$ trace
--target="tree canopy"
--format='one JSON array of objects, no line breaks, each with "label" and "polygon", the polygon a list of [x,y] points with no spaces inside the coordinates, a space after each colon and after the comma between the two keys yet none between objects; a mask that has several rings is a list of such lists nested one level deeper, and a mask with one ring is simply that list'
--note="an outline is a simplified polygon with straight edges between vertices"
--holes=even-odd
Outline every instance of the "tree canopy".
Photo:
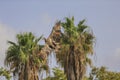
[{"label": "tree canopy", "polygon": [[89,76],[91,76],[87,79],[90,80],[119,80],[120,78],[120,72],[115,72],[107,70],[107,68],[106,67],[102,67],[98,68],[94,67],[91,71]]}]

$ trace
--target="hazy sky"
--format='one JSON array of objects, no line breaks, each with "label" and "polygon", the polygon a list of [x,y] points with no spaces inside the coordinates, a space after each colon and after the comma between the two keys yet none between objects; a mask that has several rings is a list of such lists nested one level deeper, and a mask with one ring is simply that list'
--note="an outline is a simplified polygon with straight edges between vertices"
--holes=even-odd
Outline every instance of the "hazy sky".
[{"label": "hazy sky", "polygon": [[0,0],[0,66],[3,66],[4,56],[5,50],[7,47],[6,41],[9,40],[15,41],[15,34],[20,32],[29,31],[33,32],[35,35],[39,36],[43,34],[46,38],[49,35],[52,28],[56,20],[64,20],[64,17],[69,17],[74,16],[75,18],[75,23],[79,23],[77,22],[83,19],[86,19],[86,24],[90,26],[92,29],[96,37],[95,56],[94,58],[95,62],[94,64],[97,66],[106,66],[110,69],[116,71],[120,71],[120,0],[90,0],[92,1],[86,0],[76,0],[70,1],[58,0],[60,1],[52,0],[48,1],[32,0],[27,1],[29,0],[23,1],[25,0],[17,1],[13,0],[9,1],[10,0],[3,0],[5,1]]}]

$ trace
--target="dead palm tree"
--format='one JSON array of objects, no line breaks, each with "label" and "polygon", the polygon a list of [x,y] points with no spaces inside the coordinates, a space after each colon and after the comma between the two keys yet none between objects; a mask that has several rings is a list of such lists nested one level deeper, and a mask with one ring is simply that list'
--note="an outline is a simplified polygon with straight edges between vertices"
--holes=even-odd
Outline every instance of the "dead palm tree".
[{"label": "dead palm tree", "polygon": [[47,39],[45,38],[44,37],[45,43],[44,47],[40,50],[40,51],[38,55],[39,56],[47,62],[47,56],[53,51],[57,52],[60,48],[59,43],[60,43],[61,33],[61,28],[60,23],[61,25],[60,21],[58,21],[53,28],[51,32],[51,33]]}]

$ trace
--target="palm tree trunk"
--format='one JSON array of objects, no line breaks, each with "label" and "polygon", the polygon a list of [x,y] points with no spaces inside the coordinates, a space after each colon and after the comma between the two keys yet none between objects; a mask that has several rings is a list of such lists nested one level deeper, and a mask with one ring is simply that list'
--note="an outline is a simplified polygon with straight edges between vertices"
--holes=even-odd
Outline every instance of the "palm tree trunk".
[{"label": "palm tree trunk", "polygon": [[24,72],[25,70],[24,75],[24,80],[30,80],[31,75],[30,72],[29,59],[28,59],[25,64],[25,68]]},{"label": "palm tree trunk", "polygon": [[64,65],[64,69],[66,74],[67,74],[67,80],[75,80],[75,72],[74,68],[75,70],[74,65],[74,54],[73,45],[72,47],[71,45],[70,50],[66,55],[67,58],[65,58],[65,62],[66,61]]},{"label": "palm tree trunk", "polygon": [[25,77],[24,72],[25,68],[24,64],[18,64],[20,65],[20,69],[19,76],[18,80],[24,80],[24,75]]},{"label": "palm tree trunk", "polygon": [[75,52],[74,50],[74,46],[70,46],[70,50],[69,51],[66,55],[64,67],[64,70],[67,76],[67,80],[82,80],[83,75],[85,71],[83,70],[85,70],[84,63],[83,65],[80,57],[81,56],[83,55],[79,55],[81,54]]},{"label": "palm tree trunk", "polygon": [[[36,67],[34,65],[33,70],[32,72],[34,73],[30,75],[32,76],[31,80],[35,80],[39,80],[38,75],[38,71]],[[34,79],[32,79],[32,78],[33,78]]]}]

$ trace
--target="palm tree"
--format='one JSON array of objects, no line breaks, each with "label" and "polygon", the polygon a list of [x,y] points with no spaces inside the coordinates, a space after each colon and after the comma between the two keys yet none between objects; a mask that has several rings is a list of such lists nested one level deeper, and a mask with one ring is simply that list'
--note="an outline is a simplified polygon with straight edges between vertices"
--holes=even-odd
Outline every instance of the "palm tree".
[{"label": "palm tree", "polygon": [[29,33],[17,34],[16,39],[17,37],[17,42],[15,43],[11,41],[8,41],[8,42],[10,45],[6,53],[5,64],[5,65],[10,66],[10,70],[12,71],[14,76],[17,75],[18,75],[19,79],[20,80],[38,80],[38,73],[39,69],[44,63],[44,61],[41,56],[38,56],[39,51],[40,51],[43,46],[38,44],[38,43],[42,38],[42,36],[41,36],[38,38],[36,38],[30,31]]},{"label": "palm tree", "polygon": [[[61,22],[59,21],[56,22],[56,24],[53,26],[52,30],[49,36],[48,36],[48,38],[44,38],[45,41],[45,44],[42,49],[40,50],[40,52],[38,53],[38,56],[41,56],[41,57],[44,60],[44,63],[47,65],[49,64],[47,63],[48,62],[48,56],[52,54],[50,54],[51,52],[58,52],[60,48],[60,44],[59,43],[60,43],[60,38],[61,38],[61,26],[60,26],[61,25]],[[47,66],[47,67],[49,67]],[[44,66],[43,66],[44,67]],[[46,66],[45,66],[46,67]],[[48,68],[47,69],[48,69]]]},{"label": "palm tree", "polygon": [[82,80],[83,77],[86,71],[86,66],[88,63],[91,64],[91,59],[88,58],[89,53],[90,54],[93,54],[93,49],[94,37],[92,33],[89,29],[87,25],[84,24],[85,20],[80,21],[78,25],[76,27],[74,23],[74,18],[73,16],[70,20],[70,18],[66,18],[66,22],[62,22],[61,24],[63,29],[61,40],[61,50],[58,52],[56,54],[58,62],[59,62],[64,66],[64,70],[66,74],[67,78],[67,80]]},{"label": "palm tree", "polygon": [[88,78],[88,80],[119,80],[120,78],[120,72],[109,71],[106,67],[102,66],[102,67],[97,68],[99,67],[93,67],[89,75],[90,75]]},{"label": "palm tree", "polygon": [[11,77],[10,72],[9,70],[5,69],[2,67],[0,69],[0,76],[4,76],[7,80],[10,80]]},{"label": "palm tree", "polygon": [[64,71],[56,67],[57,68],[53,68],[53,70],[54,76],[50,76],[44,79],[45,80],[67,80],[66,75],[65,76]]},{"label": "palm tree", "polygon": [[53,51],[57,52],[59,50],[60,46],[59,46],[61,35],[61,28],[60,24],[61,24],[59,20],[58,23],[57,21],[51,32],[48,38],[46,38],[48,39],[44,38],[45,42],[45,44],[41,51],[40,51],[39,55],[43,54],[47,54],[42,57],[45,59],[46,59],[49,54]]}]

